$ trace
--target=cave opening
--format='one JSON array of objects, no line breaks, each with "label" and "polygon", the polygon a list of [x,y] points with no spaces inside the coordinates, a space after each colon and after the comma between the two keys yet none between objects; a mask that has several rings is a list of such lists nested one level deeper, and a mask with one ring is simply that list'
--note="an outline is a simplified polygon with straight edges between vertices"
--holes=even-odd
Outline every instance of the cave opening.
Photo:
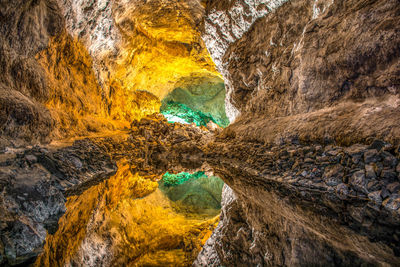
[{"label": "cave opening", "polygon": [[211,173],[206,174],[203,170],[191,173],[185,172],[174,174],[167,172],[163,175],[162,180],[159,181],[159,189],[172,201],[173,201],[178,209],[183,209],[188,214],[192,216],[197,216],[213,217],[219,214],[221,207],[222,190],[224,183],[219,177],[215,176]]},{"label": "cave opening", "polygon": [[210,121],[224,128],[229,125],[229,120],[226,115],[225,110],[225,99],[226,95],[225,86],[223,80],[218,77],[203,77],[205,78],[196,79],[195,83],[189,84],[183,87],[178,87],[171,91],[161,102],[160,112],[166,117],[169,122],[192,123],[196,124],[198,126],[206,126]]}]

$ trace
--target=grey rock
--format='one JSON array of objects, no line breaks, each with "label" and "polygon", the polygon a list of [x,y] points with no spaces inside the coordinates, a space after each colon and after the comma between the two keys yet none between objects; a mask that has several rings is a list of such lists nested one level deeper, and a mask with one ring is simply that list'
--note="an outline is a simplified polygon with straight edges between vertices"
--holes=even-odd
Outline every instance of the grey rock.
[{"label": "grey rock", "polygon": [[368,183],[367,188],[369,193],[370,192],[371,192],[379,190],[382,188],[382,184],[376,180],[374,178],[373,180],[369,180]]},{"label": "grey rock", "polygon": [[400,196],[398,195],[393,195],[392,197],[384,202],[384,207],[393,212],[398,212],[400,208]]},{"label": "grey rock", "polygon": [[338,164],[337,165],[326,167],[323,175],[323,179],[325,183],[329,186],[335,186],[341,183],[344,175],[344,168],[342,165]]},{"label": "grey rock", "polygon": [[361,171],[354,172],[350,179],[350,184],[358,191],[364,193],[368,193],[367,187],[367,183],[365,175],[365,173],[362,169]]},{"label": "grey rock", "polygon": [[[79,194],[89,187],[98,183],[114,174],[116,170],[116,166],[109,156],[108,152],[93,142],[86,139],[77,141],[71,146],[63,147],[51,151],[36,147],[26,150],[24,154],[17,155],[13,161],[0,162],[0,180],[5,182],[1,185],[6,194],[0,194],[0,210],[4,211],[0,219],[1,224],[8,227],[1,227],[0,232],[1,236],[0,247],[4,246],[3,260],[11,265],[24,264],[37,256],[43,246],[47,233],[55,233],[58,227],[58,220],[65,212],[66,196]],[[76,169],[70,161],[64,159],[73,158],[75,154],[80,154],[82,159],[81,169]],[[8,172],[14,174],[8,177],[1,174]]]},{"label": "grey rock", "polygon": [[395,193],[400,190],[400,183],[398,182],[394,182],[389,184],[385,187],[387,188],[389,192],[394,193]]},{"label": "grey rock", "polygon": [[33,163],[37,162],[37,157],[33,155],[29,154],[27,155],[25,155],[26,160],[30,163],[32,164]]},{"label": "grey rock", "polygon": [[378,207],[381,206],[382,202],[381,192],[380,191],[376,191],[368,194],[368,198],[374,203],[373,205],[374,207]]},{"label": "grey rock", "polygon": [[386,151],[382,151],[384,152],[381,152],[381,156],[383,159],[383,166],[386,167],[393,168],[397,166],[398,160],[390,153]]},{"label": "grey rock", "polygon": [[397,180],[398,175],[397,174],[394,170],[390,169],[383,169],[380,176],[384,179],[385,179],[389,181],[393,181]]},{"label": "grey rock", "polygon": [[370,164],[366,165],[365,166],[365,171],[367,180],[368,179],[375,179],[377,176],[374,169],[374,166]]},{"label": "grey rock", "polygon": [[343,200],[344,200],[348,199],[349,195],[349,190],[348,186],[343,183],[342,183],[338,185],[336,189],[336,193],[339,198]]},{"label": "grey rock", "polygon": [[380,140],[374,140],[370,146],[367,148],[372,149],[377,149],[375,150],[379,151],[386,146],[386,143],[384,141]]},{"label": "grey rock", "polygon": [[385,186],[381,191],[381,195],[382,199],[386,199],[387,198],[391,195],[390,193],[386,188]]},{"label": "grey rock", "polygon": [[380,157],[378,151],[375,149],[368,149],[364,154],[364,160],[365,164],[368,164],[374,162],[374,163],[379,161],[380,159]]}]

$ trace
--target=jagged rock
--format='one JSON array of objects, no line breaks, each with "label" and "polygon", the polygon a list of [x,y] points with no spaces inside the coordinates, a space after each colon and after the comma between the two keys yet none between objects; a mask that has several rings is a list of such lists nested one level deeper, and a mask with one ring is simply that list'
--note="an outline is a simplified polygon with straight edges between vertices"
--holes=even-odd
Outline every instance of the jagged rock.
[{"label": "jagged rock", "polygon": [[88,140],[76,141],[73,146],[59,149],[48,149],[37,147],[25,150],[15,155],[11,155],[0,163],[0,209],[2,214],[0,221],[2,226],[0,231],[1,237],[0,243],[4,249],[0,250],[2,257],[1,264],[15,265],[25,263],[36,257],[41,252],[47,233],[54,233],[57,229],[58,221],[65,211],[66,197],[83,192],[87,188],[100,182],[115,173],[116,167],[105,149]]},{"label": "jagged rock", "polygon": [[[398,183],[400,179],[400,127],[399,32],[400,6],[397,0],[350,0],[346,1],[314,0],[187,0],[183,1],[95,0],[52,0],[16,1],[4,0],[0,6],[0,210],[0,264],[25,264],[39,253],[47,232],[55,233],[59,216],[65,212],[65,197],[77,195],[106,179],[116,171],[115,160],[127,158],[132,171],[160,174],[168,170],[198,169],[205,164],[223,178],[229,186],[224,189],[221,222],[194,264],[231,266],[266,265],[400,265],[399,227],[400,223],[400,201]],[[226,83],[226,113],[232,124],[224,130],[168,123],[158,115],[135,121],[159,110],[160,100],[178,87],[203,90],[202,81],[220,80],[206,46]],[[79,252],[79,264],[87,258],[90,265],[110,262],[105,252],[111,246],[90,236],[84,243],[87,248]],[[125,135],[81,140],[64,147],[24,147],[57,138],[82,136],[116,129],[130,131]],[[221,89],[203,104],[221,97]],[[226,122],[220,105],[217,113]],[[200,38],[200,27],[205,46]]]},{"label": "jagged rock", "polygon": [[[398,171],[394,169],[399,159],[400,127],[398,65],[400,36],[398,32],[399,6],[397,1],[301,1],[297,0],[279,1],[210,1],[207,6],[203,36],[207,47],[226,83],[227,92],[226,109],[231,123],[208,148],[208,162],[231,188],[237,197],[237,207],[222,206],[226,220],[222,220],[212,237],[215,246],[207,245],[195,264],[202,265],[242,266],[249,265],[259,266],[284,265],[294,266],[315,265],[333,266],[344,265],[400,265],[400,251],[396,229],[399,225],[398,195],[385,187],[397,181]],[[280,156],[279,150],[289,152],[292,163],[289,168],[288,159]],[[323,153],[313,154],[319,146]],[[356,238],[359,242],[351,244]]]},{"label": "jagged rock", "polygon": [[392,193],[397,193],[398,190],[399,192],[400,188],[400,184],[399,182],[395,182],[387,185],[387,189]]},{"label": "jagged rock", "polygon": [[374,169],[373,165],[368,165],[370,164],[366,165],[365,166],[366,178],[369,179],[375,179],[377,177]]}]

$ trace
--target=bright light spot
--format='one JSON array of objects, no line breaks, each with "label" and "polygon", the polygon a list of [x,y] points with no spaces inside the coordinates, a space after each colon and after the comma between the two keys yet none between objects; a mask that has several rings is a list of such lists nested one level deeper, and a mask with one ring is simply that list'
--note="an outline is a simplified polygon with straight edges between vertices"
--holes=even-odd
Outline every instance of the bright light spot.
[{"label": "bright light spot", "polygon": [[164,116],[168,121],[170,123],[178,122],[184,124],[190,124],[187,121],[181,118],[174,115],[168,114],[164,114]]}]

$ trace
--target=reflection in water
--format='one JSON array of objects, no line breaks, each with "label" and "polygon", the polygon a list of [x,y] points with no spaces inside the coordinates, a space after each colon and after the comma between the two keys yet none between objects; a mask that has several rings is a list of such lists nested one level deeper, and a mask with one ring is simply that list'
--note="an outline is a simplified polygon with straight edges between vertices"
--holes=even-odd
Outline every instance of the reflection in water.
[{"label": "reflection in water", "polygon": [[210,217],[218,215],[221,208],[221,196],[222,188],[224,183],[220,178],[213,176],[208,177],[204,172],[201,171],[191,174],[185,172],[176,175],[167,173],[164,175],[159,187],[162,192],[172,201],[171,204],[175,210],[182,213],[187,213],[185,215]]},{"label": "reflection in water", "polygon": [[70,197],[67,202],[67,213],[60,219],[58,231],[53,235],[48,235],[43,254],[36,260],[35,266],[72,266],[85,264],[91,266],[186,266],[191,265],[201,248],[217,224],[221,193],[223,183],[219,178],[203,176],[197,179],[190,179],[185,183],[175,186],[166,186],[161,180],[159,189],[158,181],[161,177],[157,175],[140,176],[131,173],[129,165],[124,161],[119,161],[119,169],[116,175],[102,183],[89,189],[81,195]]}]

